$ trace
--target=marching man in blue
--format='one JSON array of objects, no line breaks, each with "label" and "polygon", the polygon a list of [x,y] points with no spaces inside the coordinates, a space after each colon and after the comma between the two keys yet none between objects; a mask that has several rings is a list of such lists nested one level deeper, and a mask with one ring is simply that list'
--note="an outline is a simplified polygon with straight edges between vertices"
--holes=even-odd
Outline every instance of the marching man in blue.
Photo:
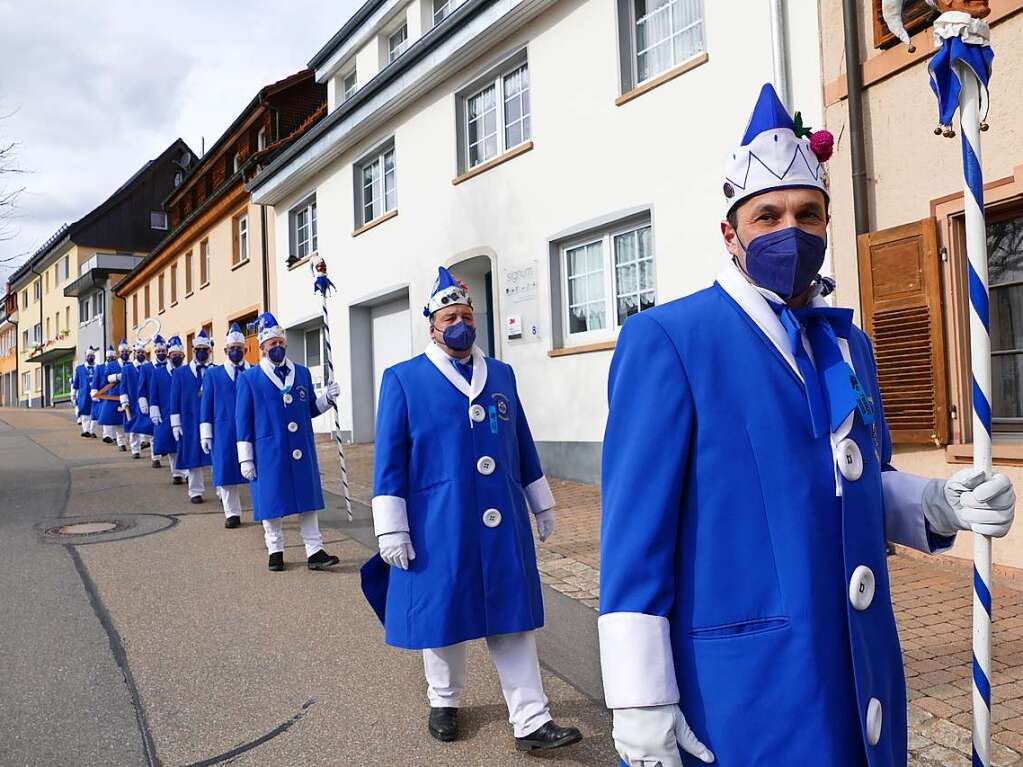
[{"label": "marching man in blue", "polygon": [[72,381],[72,397],[75,403],[76,411],[81,427],[81,436],[85,438],[95,438],[94,423],[92,416],[92,396],[93,384],[96,371],[95,358],[96,349],[89,345],[85,355],[85,362],[77,366]]},{"label": "marching man in blue", "polygon": [[[172,483],[178,485],[183,484],[187,476],[187,471],[178,467],[176,459],[177,445],[169,419],[173,372],[182,366],[184,359],[184,347],[179,336],[172,336],[167,342],[158,334],[154,339],[154,346],[157,360],[148,387],[148,396],[144,405],[154,426],[154,433],[152,446],[153,466],[158,469],[161,465],[160,460],[161,456],[168,456],[171,470]],[[164,411],[168,411],[168,417],[164,417]]]},{"label": "marching man in blue", "polygon": [[[160,454],[156,449],[156,438],[157,426],[151,415],[149,400],[151,387],[158,367],[166,366],[167,360],[167,341],[158,333],[153,340],[153,347],[156,363],[149,361],[148,356],[140,371],[138,386],[138,411],[147,416],[152,427],[149,433],[151,437],[152,468],[161,468]],[[168,424],[168,436],[170,428]]]},{"label": "marching man in blue", "polygon": [[127,448],[124,428],[125,414],[121,409],[120,397],[121,391],[120,379],[123,366],[129,362],[129,349],[126,339],[122,339],[116,352],[111,344],[107,347],[107,361],[94,384],[98,391],[109,385],[110,387],[99,401],[99,422],[103,427],[103,442],[108,443],[116,442],[119,449],[126,452]]},{"label": "marching man in blue", "polygon": [[458,738],[457,712],[466,683],[467,642],[484,637],[500,678],[518,750],[552,750],[581,740],[578,729],[560,727],[552,720],[543,689],[534,632],[544,624],[544,614],[531,523],[534,517],[539,539],[545,542],[554,531],[554,499],[542,470],[517,389],[510,366],[485,356],[475,344],[475,322],[469,291],[442,267],[424,315],[428,318],[432,342],[424,354],[385,370],[380,391],[375,452],[373,514],[380,553],[363,568],[364,590],[384,623],[387,644],[423,652],[430,707],[428,731],[441,742]]},{"label": "marching man in blue", "polygon": [[208,374],[211,351],[211,342],[204,329],[200,329],[194,340],[193,351],[194,360],[189,364],[176,368],[172,374],[169,413],[172,433],[177,445],[175,468],[187,470],[188,493],[192,504],[202,504],[205,485],[202,467],[212,465],[210,456],[202,452],[200,445],[200,408],[205,376]]},{"label": "marching man in blue", "polygon": [[133,347],[133,360],[123,366],[120,399],[122,408],[127,408],[126,413],[130,413],[130,417],[126,417],[125,430],[128,435],[129,445],[133,459],[139,459],[141,455],[141,448],[144,436],[153,436],[153,425],[148,415],[148,407],[144,412],[140,405],[146,402],[145,395],[149,372],[153,368],[152,364],[146,361],[144,341],[136,341]]},{"label": "marching man in blue", "polygon": [[604,442],[600,641],[605,696],[614,713],[613,737],[624,764],[751,766],[812,764],[830,767],[904,767],[907,762],[906,689],[886,566],[886,540],[929,553],[946,549],[961,529],[1003,536],[1012,522],[1015,496],[1007,477],[966,468],[946,482],[895,472],[870,340],[852,324],[852,310],[831,308],[822,299],[834,284],[818,274],[825,260],[829,200],[823,165],[830,153],[830,135],[810,135],[790,117],[771,87],[765,85],[741,145],[725,161],[723,240],[732,259],[712,287],[628,319],[618,340],[609,379],[610,412]]},{"label": "marching man in blue", "polygon": [[211,368],[207,375],[201,402],[200,445],[203,452],[212,456],[212,466],[213,482],[221,499],[225,515],[225,529],[239,528],[241,521],[241,486],[249,482],[242,474],[238,459],[235,419],[236,413],[236,395],[238,379],[250,366],[245,360],[245,338],[236,322],[232,323],[225,341],[225,353],[228,359],[223,365]]},{"label": "marching man in blue", "polygon": [[237,400],[236,413],[237,453],[242,476],[251,483],[254,519],[263,523],[265,540],[269,554],[268,568],[275,572],[284,571],[283,517],[297,515],[309,570],[322,570],[337,564],[340,560],[324,550],[317,515],[325,507],[319,473],[312,419],[332,407],[340,390],[336,382],[329,383],[322,395],[316,397],[309,369],[287,358],[285,333],[269,311],[258,318],[258,336],[262,357],[259,364],[236,377]]}]

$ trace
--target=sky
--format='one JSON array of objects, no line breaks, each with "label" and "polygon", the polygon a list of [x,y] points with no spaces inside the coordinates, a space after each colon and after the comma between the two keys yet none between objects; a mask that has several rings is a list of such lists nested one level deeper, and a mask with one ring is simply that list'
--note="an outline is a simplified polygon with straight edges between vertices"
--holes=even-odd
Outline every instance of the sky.
[{"label": "sky", "polygon": [[302,69],[361,4],[363,0],[240,0],[153,2],[149,0],[0,0],[0,147],[15,142],[14,164],[19,174],[0,174],[0,192],[23,188],[0,243],[0,283],[64,223],[70,223],[92,210],[146,163],[180,136],[199,154],[203,141],[209,148],[262,86]]}]

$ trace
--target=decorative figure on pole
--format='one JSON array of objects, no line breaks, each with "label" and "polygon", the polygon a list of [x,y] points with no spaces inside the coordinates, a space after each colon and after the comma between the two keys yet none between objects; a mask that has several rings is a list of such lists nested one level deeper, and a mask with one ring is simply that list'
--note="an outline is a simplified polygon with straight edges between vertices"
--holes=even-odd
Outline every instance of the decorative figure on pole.
[{"label": "decorative figure on pole", "polygon": [[[311,260],[311,267],[315,277],[314,284],[314,293],[321,294],[321,300],[324,343],[326,351],[325,362],[327,374],[324,383],[334,380],[334,372],[332,358],[332,348],[330,340],[330,329],[328,315],[327,298],[328,292],[336,288],[327,275],[327,266],[323,255],[316,254]],[[337,444],[346,514],[349,521],[353,521],[352,508],[346,464],[341,435],[340,418],[336,400],[332,403],[335,419],[335,439]]]},{"label": "decorative figure on pole", "polygon": [[[981,161],[980,133],[987,130],[988,88],[994,54],[990,45],[990,28],[984,20],[990,13],[989,0],[925,0],[940,13],[933,26],[936,53],[929,63],[930,83],[938,101],[939,117],[934,134],[954,138],[953,119],[958,108],[962,135],[965,216],[970,304],[970,339],[973,386],[973,431],[974,467],[990,475],[992,470],[991,451],[991,380],[988,281],[988,262]],[[990,767],[991,705],[991,538],[974,533],[973,662],[973,767]],[[902,24],[902,0],[885,0],[884,17],[893,33],[909,45],[909,38]]]}]

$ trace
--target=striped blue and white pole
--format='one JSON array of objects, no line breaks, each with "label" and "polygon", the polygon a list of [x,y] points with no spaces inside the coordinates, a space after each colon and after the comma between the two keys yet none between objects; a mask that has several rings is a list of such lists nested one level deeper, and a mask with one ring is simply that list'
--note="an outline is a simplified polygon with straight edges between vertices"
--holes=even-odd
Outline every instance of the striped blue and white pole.
[{"label": "striped blue and white pole", "polygon": [[[335,426],[334,434],[339,458],[341,483],[344,497],[346,514],[349,521],[353,520],[352,508],[346,463],[343,447],[339,412],[336,400],[332,404],[334,414]],[[334,380],[334,371],[332,359],[332,348],[330,340],[330,329],[327,302],[327,295],[329,280],[324,286],[317,285],[317,292],[321,293],[322,328],[324,336],[326,376],[325,384]],[[326,271],[324,267],[321,273],[325,275]]]},{"label": "striped blue and white pole", "polygon": [[[990,474],[992,469],[991,432],[991,370],[989,316],[988,263],[980,137],[980,83],[970,67],[959,65],[957,69],[962,85],[960,111],[964,177],[966,240],[969,279],[971,364],[973,381],[973,432],[974,466]],[[991,577],[992,569],[991,542],[989,537],[974,533],[973,623],[973,767],[990,767],[991,721],[991,646],[992,624]]]}]

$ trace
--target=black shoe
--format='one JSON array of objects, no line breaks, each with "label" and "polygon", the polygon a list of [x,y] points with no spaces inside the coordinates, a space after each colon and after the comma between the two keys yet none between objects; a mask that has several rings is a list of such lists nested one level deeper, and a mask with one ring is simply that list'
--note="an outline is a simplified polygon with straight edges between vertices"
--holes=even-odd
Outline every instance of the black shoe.
[{"label": "black shoe", "polygon": [[83,438],[88,438],[89,435],[85,432],[83,432],[79,435]]},{"label": "black shoe", "polygon": [[307,559],[308,567],[311,570],[320,570],[328,568],[339,563],[339,558],[335,556],[327,554],[325,550],[321,549]]},{"label": "black shoe", "polygon": [[581,733],[577,728],[571,727],[565,728],[559,727],[554,721],[549,721],[527,736],[516,738],[516,749],[520,751],[550,750],[567,746],[578,742],[583,738]]},{"label": "black shoe", "polygon": [[142,455],[134,453],[132,455],[133,460],[134,459],[140,459]]},{"label": "black shoe", "polygon": [[443,742],[451,742],[456,740],[458,736],[458,730],[457,719],[458,709],[449,707],[430,708],[428,729],[431,735],[436,739]]},{"label": "black shoe", "polygon": [[229,516],[225,519],[224,527],[228,529],[234,529],[240,527],[241,524],[240,517],[235,515]]},{"label": "black shoe", "polygon": [[161,462],[159,459],[156,459],[152,460],[152,468],[161,468]]},{"label": "black shoe", "polygon": [[119,450],[122,452],[127,452],[127,446],[122,444],[122,445],[119,446]]},{"label": "black shoe", "polygon": [[196,496],[191,496],[189,501],[193,504],[202,504],[204,501],[203,496],[198,495]]},{"label": "black shoe", "polygon": [[172,479],[172,484],[176,485],[180,485],[184,484],[184,480],[182,477],[178,476],[174,476]]},{"label": "black shoe", "polygon": [[150,447],[150,443],[148,442],[142,442],[140,446],[141,449],[144,450]]},{"label": "black shoe", "polygon": [[285,570],[283,552],[277,552],[269,555],[268,570],[275,572],[279,572]]},{"label": "black shoe", "polygon": [[106,436],[102,438],[102,441],[107,444],[111,444],[114,440],[111,438]]}]

